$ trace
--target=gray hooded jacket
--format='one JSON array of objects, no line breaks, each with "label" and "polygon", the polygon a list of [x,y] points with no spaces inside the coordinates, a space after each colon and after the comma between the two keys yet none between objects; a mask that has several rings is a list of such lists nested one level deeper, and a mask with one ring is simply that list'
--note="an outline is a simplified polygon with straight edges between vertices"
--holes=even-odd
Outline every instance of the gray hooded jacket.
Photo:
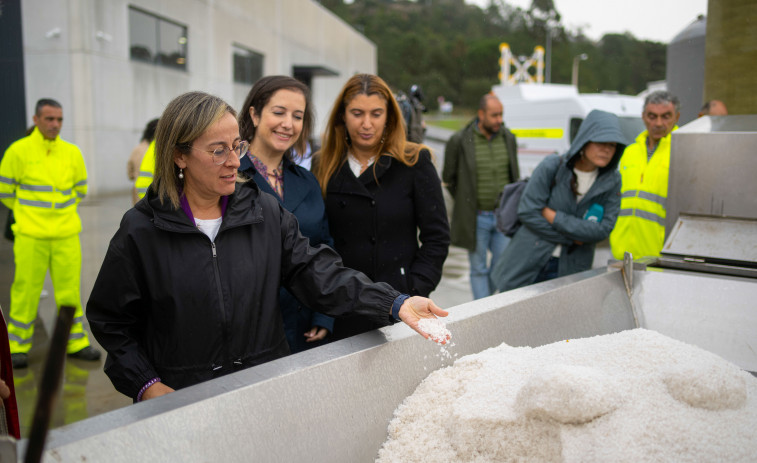
[{"label": "gray hooded jacket", "polygon": [[[532,284],[558,244],[562,246],[559,263],[559,277],[590,269],[593,264],[595,245],[608,237],[614,226],[619,212],[621,179],[617,166],[627,143],[619,127],[617,115],[595,109],[587,115],[569,149],[563,156],[550,155],[538,165],[527,185],[518,208],[518,215],[522,224],[492,270],[491,277],[493,285],[501,291],[505,291]],[[578,202],[571,186],[574,176],[573,167],[581,155],[582,148],[589,142],[616,142],[617,146],[611,162],[600,170],[596,180],[584,197]],[[603,218],[599,223],[583,219],[592,204],[597,204],[603,208]],[[545,206],[557,211],[552,225],[540,213]]]}]

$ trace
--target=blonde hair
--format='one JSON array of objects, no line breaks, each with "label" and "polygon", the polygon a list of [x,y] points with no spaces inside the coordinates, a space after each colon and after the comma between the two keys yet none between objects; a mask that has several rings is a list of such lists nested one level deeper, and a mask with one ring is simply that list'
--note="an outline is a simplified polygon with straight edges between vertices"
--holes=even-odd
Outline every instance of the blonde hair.
[{"label": "blonde hair", "polygon": [[[380,77],[370,74],[356,74],[348,80],[340,92],[330,113],[321,150],[317,153],[318,162],[313,165],[314,173],[321,186],[322,194],[326,195],[327,186],[330,179],[344,162],[349,145],[348,136],[344,118],[347,105],[358,95],[378,95],[386,101],[387,107],[387,117],[383,137],[383,144],[379,146],[377,154],[390,156],[408,166],[413,166],[418,160],[419,151],[425,146],[406,141],[405,123],[399,107],[389,87]],[[374,162],[374,176],[376,164]]]},{"label": "blonde hair", "polygon": [[178,177],[179,168],[175,163],[175,155],[180,154],[190,154],[193,142],[197,139],[211,126],[220,120],[228,112],[236,118],[236,113],[232,107],[218,97],[202,92],[188,92],[177,97],[168,104],[159,119],[155,137],[155,169],[153,182],[150,188],[157,192],[159,200],[163,203],[167,200],[177,209],[180,205],[180,194],[182,181]]}]

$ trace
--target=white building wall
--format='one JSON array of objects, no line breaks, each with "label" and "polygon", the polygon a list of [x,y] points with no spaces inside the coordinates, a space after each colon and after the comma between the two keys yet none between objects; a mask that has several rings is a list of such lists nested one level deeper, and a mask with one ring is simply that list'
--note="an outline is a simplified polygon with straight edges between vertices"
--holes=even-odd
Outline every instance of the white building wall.
[{"label": "white building wall", "polygon": [[[31,116],[38,98],[49,97],[59,100],[64,107],[64,123],[61,136],[81,147],[87,163],[91,195],[127,190],[132,186],[126,176],[126,162],[147,121],[160,115],[169,100],[186,91],[201,90],[220,96],[238,109],[250,88],[233,82],[232,46],[236,44],[264,55],[264,75],[292,75],[293,66],[320,66],[339,72],[337,77],[314,77],[312,84],[313,101],[316,114],[316,135],[322,131],[335,97],[346,80],[356,72],[377,73],[377,52],[374,44],[316,2],[307,0],[22,0],[27,111]],[[183,71],[130,60],[129,11],[130,5],[188,27],[187,70]]]}]

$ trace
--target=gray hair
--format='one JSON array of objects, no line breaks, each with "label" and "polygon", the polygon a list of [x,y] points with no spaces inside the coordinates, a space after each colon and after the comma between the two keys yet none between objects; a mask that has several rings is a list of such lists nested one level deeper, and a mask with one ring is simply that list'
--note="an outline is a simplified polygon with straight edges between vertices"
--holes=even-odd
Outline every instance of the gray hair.
[{"label": "gray hair", "polygon": [[184,188],[177,176],[179,169],[175,162],[175,155],[180,154],[189,154],[195,140],[203,135],[206,130],[228,113],[236,118],[236,113],[233,108],[220,98],[203,92],[195,91],[180,95],[169,103],[160,117],[157,126],[155,136],[155,166],[154,179],[150,188],[156,190],[162,204],[166,199],[177,209],[180,204],[180,192]]},{"label": "gray hair", "polygon": [[42,107],[46,106],[50,106],[56,108],[62,108],[61,104],[57,101],[53,99],[49,98],[43,98],[38,100],[35,106],[35,115],[40,116]]},{"label": "gray hair", "polygon": [[669,92],[664,90],[658,90],[660,91],[655,91],[646,96],[644,103],[644,111],[649,104],[660,104],[671,103],[674,105],[676,113],[680,113],[680,100],[676,96]]}]

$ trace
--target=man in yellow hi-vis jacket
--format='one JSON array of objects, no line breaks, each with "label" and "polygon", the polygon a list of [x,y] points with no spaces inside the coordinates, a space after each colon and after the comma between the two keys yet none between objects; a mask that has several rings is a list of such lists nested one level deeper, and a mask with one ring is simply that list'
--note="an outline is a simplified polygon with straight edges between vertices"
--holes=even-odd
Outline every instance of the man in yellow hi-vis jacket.
[{"label": "man in yellow hi-vis jacket", "polygon": [[613,256],[617,259],[622,259],[625,252],[630,252],[634,258],[649,256],[659,256],[664,244],[667,193],[671,147],[671,133],[678,128],[676,124],[680,116],[680,103],[678,98],[666,91],[655,91],[645,98],[642,119],[647,129],[638,136],[635,142],[626,148],[619,164],[619,169],[622,179],[620,212],[615,227],[610,236],[610,243]]},{"label": "man in yellow hi-vis jacket", "polygon": [[27,366],[41,290],[48,268],[53,284],[56,306],[68,305],[76,307],[74,323],[68,341],[67,352],[70,357],[94,361],[100,359],[100,352],[92,347],[82,325],[83,313],[80,298],[80,284],[82,259],[79,236],[82,226],[77,210],[78,203],[87,194],[87,174],[83,157],[78,147],[61,139],[59,134],[63,119],[61,106],[56,100],[42,99],[37,102],[33,118],[35,127],[30,135],[14,142],[6,151],[0,164],[0,200],[14,212],[16,222],[13,226],[14,238],[15,275],[11,290],[10,316],[8,322],[9,341],[13,366],[18,369]]},{"label": "man in yellow hi-vis jacket", "polygon": [[152,182],[155,168],[155,142],[153,139],[150,143],[143,157],[135,183],[135,186],[139,200],[143,198]]}]

